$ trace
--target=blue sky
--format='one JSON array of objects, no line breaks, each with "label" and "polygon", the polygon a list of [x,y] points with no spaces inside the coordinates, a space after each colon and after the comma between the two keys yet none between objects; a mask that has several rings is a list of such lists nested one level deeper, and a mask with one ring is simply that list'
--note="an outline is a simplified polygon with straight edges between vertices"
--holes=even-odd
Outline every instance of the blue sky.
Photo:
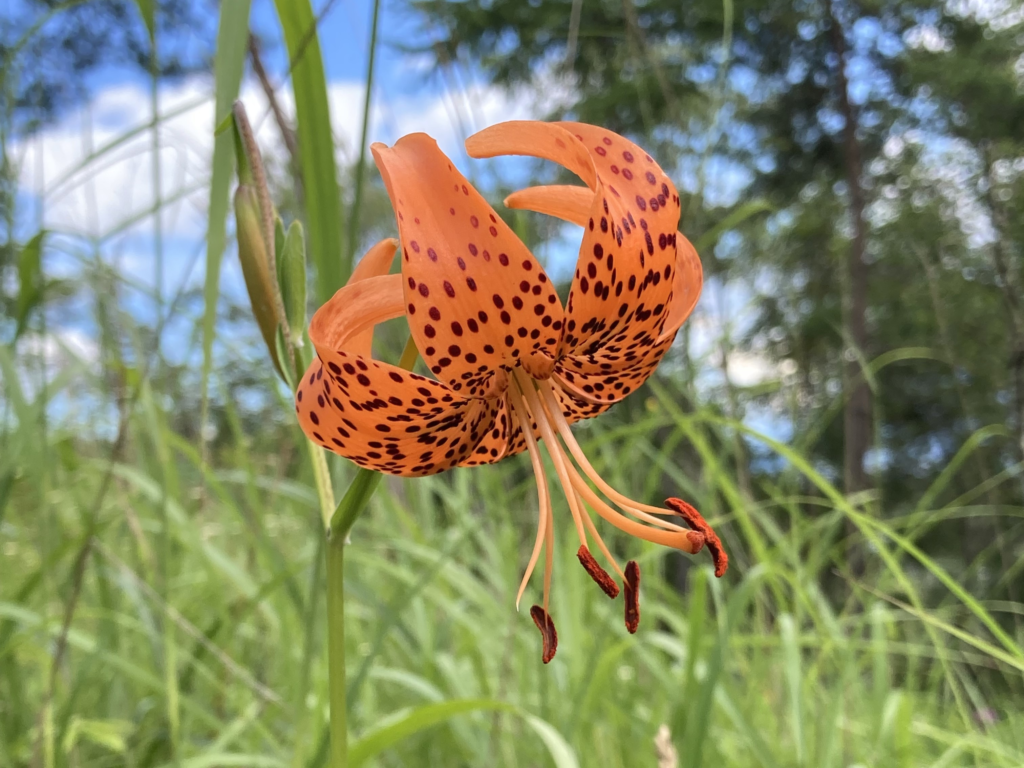
[{"label": "blue sky", "polygon": [[[318,0],[314,5],[314,13],[321,17],[318,27],[325,70],[330,80],[363,80],[365,76],[373,3],[366,0]],[[415,21],[400,13],[394,3],[382,2],[380,12],[379,37],[386,44],[379,49],[378,72],[382,84],[386,89],[397,85],[397,75],[402,68],[393,48],[387,43],[396,42],[408,44],[424,38]],[[251,26],[260,36],[278,37],[278,21],[272,0],[253,0]],[[273,64],[278,71],[283,70],[286,64],[283,55],[278,55]]]}]

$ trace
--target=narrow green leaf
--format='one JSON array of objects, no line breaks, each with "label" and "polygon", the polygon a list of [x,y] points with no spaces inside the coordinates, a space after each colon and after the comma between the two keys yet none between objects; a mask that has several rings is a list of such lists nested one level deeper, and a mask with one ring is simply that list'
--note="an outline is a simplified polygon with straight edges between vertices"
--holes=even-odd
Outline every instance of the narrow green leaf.
[{"label": "narrow green leaf", "polygon": [[423,730],[443,723],[458,715],[479,711],[506,711],[518,714],[537,735],[546,747],[557,768],[578,768],[579,764],[574,751],[562,735],[548,722],[507,703],[492,699],[470,699],[450,701],[401,710],[377,724],[375,728],[352,744],[349,750],[349,768],[357,768],[371,758],[383,752],[399,742]]},{"label": "narrow green leaf", "polygon": [[533,730],[544,743],[557,768],[580,768],[575,752],[562,735],[548,722],[532,715],[524,714],[523,717],[528,726]]},{"label": "narrow green leaf", "polygon": [[999,436],[1008,437],[1010,433],[1003,424],[993,424],[976,430],[965,442],[928,488],[918,501],[915,511],[922,511],[931,509],[938,497],[949,485],[956,474],[969,457],[990,438]]},{"label": "narrow green leaf", "polygon": [[704,763],[704,749],[711,731],[710,722],[713,709],[712,705],[724,666],[731,633],[738,624],[751,601],[766,572],[764,566],[758,566],[746,573],[738,588],[733,590],[727,604],[726,614],[721,621],[718,640],[713,646],[706,663],[705,674],[695,700],[683,739],[682,746],[684,750],[682,764],[690,768],[700,768]]},{"label": "narrow green leaf", "polygon": [[123,754],[127,748],[126,738],[135,727],[132,722],[123,720],[106,720],[86,719],[74,715],[65,734],[62,745],[65,753],[70,753],[81,739],[103,747],[119,754]]},{"label": "narrow green leaf", "polygon": [[[221,263],[226,241],[226,223],[229,205],[229,193],[233,164],[234,139],[231,132],[221,132],[215,138],[210,185],[206,242],[206,270],[204,292],[205,307],[203,325],[203,363],[201,391],[203,424],[208,406],[207,394],[212,362],[212,353]],[[214,64],[215,96],[214,128],[230,116],[232,106],[238,95],[243,74],[249,31],[250,0],[222,0]]]},{"label": "narrow green leaf", "polygon": [[326,81],[316,27],[316,20],[309,0],[274,0],[288,49],[295,101],[304,198],[313,263],[316,271],[316,296],[318,303],[324,303],[342,286],[351,269],[351,260],[343,251],[342,212],[335,160]]},{"label": "narrow green leaf", "polygon": [[155,5],[154,0],[135,0],[137,6],[143,21],[146,26],[150,41],[155,40]]},{"label": "narrow green leaf", "polygon": [[802,696],[802,685],[800,653],[795,622],[791,614],[783,614],[780,618],[780,627],[785,665],[785,674],[790,700],[790,717],[796,754],[796,761],[799,766],[804,764],[805,749],[803,728],[804,724]]},{"label": "narrow green leaf", "polygon": [[694,247],[699,253],[713,247],[724,233],[739,226],[747,220],[760,213],[770,212],[774,209],[767,201],[760,199],[755,199],[742,204],[735,209],[715,226],[694,242]]},{"label": "narrow green leaf", "polygon": [[281,267],[286,236],[283,221],[279,215],[275,215],[274,220],[274,241],[275,263],[278,273],[278,283],[281,284],[282,280],[281,271]]},{"label": "narrow green leaf", "polygon": [[363,192],[366,155],[374,82],[374,68],[377,45],[379,16],[381,0],[374,0],[370,35],[361,132],[359,154],[356,167],[355,190],[351,214],[349,219],[348,256],[350,262],[355,259],[358,236],[358,224],[360,217]]},{"label": "narrow green leaf", "polygon": [[243,768],[286,768],[288,765],[287,761],[266,755],[256,754],[216,753],[209,753],[188,759],[179,763],[168,764],[165,768],[181,766],[181,768],[232,768],[236,767]]},{"label": "narrow green leaf", "polygon": [[19,254],[18,267],[19,289],[16,307],[16,323],[15,339],[19,338],[23,332],[30,314],[42,299],[42,271],[41,262],[42,248],[45,232],[40,231],[26,243]]},{"label": "narrow green leaf", "polygon": [[749,721],[721,684],[715,692],[715,704],[728,718],[739,735],[746,741],[747,747],[753,759],[764,768],[779,768],[779,765],[757,726]]}]

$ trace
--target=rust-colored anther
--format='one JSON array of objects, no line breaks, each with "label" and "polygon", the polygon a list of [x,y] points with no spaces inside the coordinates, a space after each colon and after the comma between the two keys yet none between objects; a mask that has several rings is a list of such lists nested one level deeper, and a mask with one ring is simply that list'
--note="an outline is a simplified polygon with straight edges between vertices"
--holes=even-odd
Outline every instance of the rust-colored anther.
[{"label": "rust-colored anther", "polygon": [[624,572],[625,580],[623,587],[625,603],[625,624],[627,629],[631,634],[635,634],[638,628],[640,619],[639,596],[640,572],[639,566],[636,561],[631,560],[627,564]]},{"label": "rust-colored anther", "polygon": [[557,648],[557,633],[551,616],[539,605],[533,605],[530,611],[531,616],[535,624],[542,634],[543,642],[542,661],[546,664],[550,662],[555,656]]},{"label": "rust-colored anther", "polygon": [[693,548],[691,554],[698,554],[703,548],[705,544],[705,538],[703,534],[697,531],[692,530],[685,533]]},{"label": "rust-colored anther", "polygon": [[712,556],[715,568],[715,577],[722,577],[728,568],[728,556],[723,549],[721,541],[712,528],[695,508],[689,504],[677,498],[670,498],[666,500],[666,505],[681,516],[690,527],[703,534],[706,545]]},{"label": "rust-colored anther", "polygon": [[619,589],[618,585],[615,581],[597,562],[585,545],[581,545],[577,553],[577,557],[584,568],[591,577],[611,599],[615,599],[619,593]]}]

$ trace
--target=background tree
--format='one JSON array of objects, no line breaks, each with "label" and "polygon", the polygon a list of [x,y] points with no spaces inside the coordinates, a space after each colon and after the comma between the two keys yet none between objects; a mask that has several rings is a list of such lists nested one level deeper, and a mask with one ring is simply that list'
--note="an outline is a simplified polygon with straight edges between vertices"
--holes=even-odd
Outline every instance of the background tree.
[{"label": "background tree", "polygon": [[[505,87],[563,83],[570,97],[556,112],[661,143],[661,152],[675,157],[679,188],[698,192],[684,206],[683,228],[694,237],[735,215],[735,201],[766,200],[773,213],[744,223],[703,253],[706,270],[732,286],[746,285],[758,310],[747,327],[737,350],[766,357],[785,385],[735,392],[739,409],[768,407],[800,436],[800,444],[852,493],[877,485],[883,501],[898,504],[920,496],[974,431],[985,424],[1022,424],[1022,371],[1019,248],[1007,231],[1022,219],[1012,207],[1021,173],[1021,22],[1010,10],[986,20],[938,3],[835,0],[808,2],[695,3],[537,0],[531,3],[469,1],[456,4],[414,3],[427,17],[437,63],[461,60]],[[1021,459],[994,446],[973,456],[970,476],[948,487],[951,494]],[[753,471],[770,481],[778,471],[755,461]],[[953,525],[949,544],[957,550],[964,529]]]}]

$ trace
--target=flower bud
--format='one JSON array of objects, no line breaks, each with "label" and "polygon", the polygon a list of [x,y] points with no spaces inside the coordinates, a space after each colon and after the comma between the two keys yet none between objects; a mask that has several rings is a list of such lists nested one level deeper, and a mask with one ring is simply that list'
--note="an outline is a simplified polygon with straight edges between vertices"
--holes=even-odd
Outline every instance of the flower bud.
[{"label": "flower bud", "polygon": [[281,367],[277,353],[277,331],[278,323],[275,310],[275,282],[272,275],[265,241],[262,232],[260,209],[255,190],[247,184],[242,184],[237,189],[234,200],[239,257],[254,316],[276,368],[281,372]]}]

